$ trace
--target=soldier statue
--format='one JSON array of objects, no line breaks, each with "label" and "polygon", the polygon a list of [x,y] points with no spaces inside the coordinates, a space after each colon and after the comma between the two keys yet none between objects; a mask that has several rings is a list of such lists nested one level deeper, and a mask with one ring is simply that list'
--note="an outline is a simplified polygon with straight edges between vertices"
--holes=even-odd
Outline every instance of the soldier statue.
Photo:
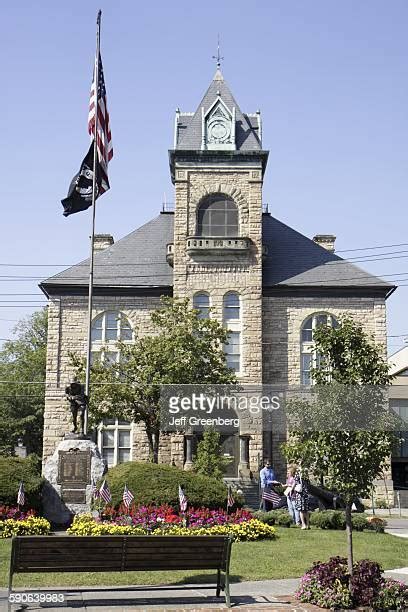
[{"label": "soldier statue", "polygon": [[65,393],[69,402],[72,415],[73,429],[73,433],[78,433],[78,412],[80,419],[80,434],[84,436],[84,427],[85,413],[88,403],[84,385],[79,382],[75,377],[74,379],[65,389]]}]

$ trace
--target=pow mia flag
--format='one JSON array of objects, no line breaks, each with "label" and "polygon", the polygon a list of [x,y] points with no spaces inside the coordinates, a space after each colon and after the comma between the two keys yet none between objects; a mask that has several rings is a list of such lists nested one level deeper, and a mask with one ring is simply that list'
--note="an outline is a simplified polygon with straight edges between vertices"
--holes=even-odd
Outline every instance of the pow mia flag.
[{"label": "pow mia flag", "polygon": [[[80,170],[73,178],[70,185],[67,197],[61,201],[64,208],[63,216],[67,216],[85,210],[92,205],[93,164],[94,154],[94,143],[92,141],[88,152],[81,164]],[[102,185],[102,174],[98,161],[96,165],[97,170],[96,183],[96,198],[104,192]]]}]

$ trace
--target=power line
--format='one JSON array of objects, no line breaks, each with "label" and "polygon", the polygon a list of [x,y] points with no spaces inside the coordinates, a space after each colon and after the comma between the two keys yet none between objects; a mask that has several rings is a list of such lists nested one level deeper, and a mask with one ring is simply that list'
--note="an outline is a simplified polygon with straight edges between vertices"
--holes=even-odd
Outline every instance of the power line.
[{"label": "power line", "polygon": [[358,248],[350,249],[337,250],[337,248],[335,252],[337,253],[344,252],[352,252],[369,250],[373,250],[383,248],[391,248],[403,246],[408,246],[408,243],[401,243],[399,244],[383,245],[367,247]]},{"label": "power line", "polygon": [[[361,255],[353,257],[326,262],[326,264],[359,263],[358,262],[364,263],[366,261],[378,261],[392,259],[400,259],[408,257],[408,255],[399,255],[408,253],[408,250],[401,250],[382,253],[375,253],[367,255]],[[132,266],[130,267],[145,266],[166,265],[166,261],[162,260],[158,261],[109,263],[95,263],[95,269],[106,267],[110,268]],[[70,264],[22,264],[0,263],[0,267],[50,267],[77,268],[88,268],[89,264],[85,261],[84,263]],[[398,245],[392,245],[381,247],[369,247],[358,249],[351,249],[350,252],[366,250],[372,250],[382,248],[390,248],[393,246],[408,246],[408,244],[404,244]],[[390,255],[398,255],[398,257],[387,257]],[[336,253],[345,252],[349,251],[336,251]],[[57,271],[56,275],[61,274]]]}]

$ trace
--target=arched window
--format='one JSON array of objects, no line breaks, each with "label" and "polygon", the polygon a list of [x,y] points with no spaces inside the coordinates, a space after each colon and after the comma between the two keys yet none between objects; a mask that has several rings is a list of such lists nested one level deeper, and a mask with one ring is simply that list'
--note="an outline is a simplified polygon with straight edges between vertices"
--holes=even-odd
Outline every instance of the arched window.
[{"label": "arched window", "polygon": [[224,346],[224,353],[225,351],[227,365],[237,373],[240,373],[242,369],[241,342],[241,328],[242,330],[240,307],[240,297],[238,293],[234,292],[229,292],[224,295],[223,304],[223,315],[224,325],[229,331],[228,341]]},{"label": "arched window", "polygon": [[222,194],[212,194],[205,198],[200,205],[198,210],[197,225],[197,235],[201,236],[216,237],[235,237],[239,235],[238,226],[238,210],[234,201],[229,197]]},{"label": "arched window", "polygon": [[224,295],[224,313],[223,315],[224,321],[228,321],[237,320],[239,321],[240,317],[240,298],[238,293],[234,292],[229,292]]},{"label": "arched window", "polygon": [[210,298],[208,294],[204,292],[198,292],[193,297],[193,308],[200,311],[199,317],[204,319],[209,318]]},{"label": "arched window", "polygon": [[133,333],[132,328],[127,318],[123,313],[116,311],[106,311],[95,318],[92,323],[91,333],[92,347],[92,359],[101,359],[104,363],[115,362],[119,361],[119,351],[117,345],[118,341],[133,341]]},{"label": "arched window", "polygon": [[320,361],[322,356],[315,350],[313,341],[314,331],[319,325],[327,325],[335,328],[338,327],[338,322],[334,316],[326,313],[317,313],[308,317],[304,322],[301,329],[301,384],[308,385],[312,384],[311,369],[319,367]]},{"label": "arched window", "polygon": [[[118,311],[105,311],[93,319],[91,330],[92,349],[92,361],[101,361],[105,364],[116,363],[120,360],[120,353],[117,341],[128,342],[133,342],[133,331],[129,321],[125,315]],[[109,467],[131,460],[132,426],[129,421],[112,418],[103,420],[98,427],[97,432],[98,445],[102,455]]]}]

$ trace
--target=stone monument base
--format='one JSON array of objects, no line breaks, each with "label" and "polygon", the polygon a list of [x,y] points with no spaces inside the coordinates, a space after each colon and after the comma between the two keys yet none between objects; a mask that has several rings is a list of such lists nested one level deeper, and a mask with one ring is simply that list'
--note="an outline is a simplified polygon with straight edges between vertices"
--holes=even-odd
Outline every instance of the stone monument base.
[{"label": "stone monument base", "polygon": [[87,512],[91,511],[92,493],[92,482],[96,482],[102,477],[106,470],[105,463],[96,444],[83,436],[75,435],[68,435],[58,445],[53,455],[46,461],[43,471],[43,475],[46,480],[43,490],[43,515],[51,522],[62,526],[69,522],[74,514]]}]

